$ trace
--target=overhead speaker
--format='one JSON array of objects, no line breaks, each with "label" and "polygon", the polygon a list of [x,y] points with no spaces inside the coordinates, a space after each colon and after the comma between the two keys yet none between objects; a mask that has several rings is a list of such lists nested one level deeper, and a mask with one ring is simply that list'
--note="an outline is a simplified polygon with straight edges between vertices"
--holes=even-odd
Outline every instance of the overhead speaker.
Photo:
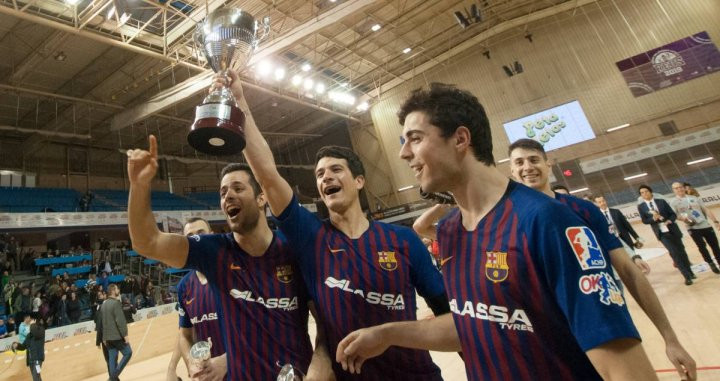
[{"label": "overhead speaker", "polygon": [[677,133],[678,133],[678,129],[674,121],[670,120],[671,121],[664,122],[659,124],[658,126],[663,136],[671,136]]}]

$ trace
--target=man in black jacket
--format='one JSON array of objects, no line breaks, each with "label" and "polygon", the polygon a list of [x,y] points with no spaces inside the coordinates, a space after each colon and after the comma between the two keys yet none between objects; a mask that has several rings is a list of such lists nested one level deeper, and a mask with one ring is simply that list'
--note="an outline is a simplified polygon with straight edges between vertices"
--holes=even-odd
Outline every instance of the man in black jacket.
[{"label": "man in black jacket", "polygon": [[26,355],[26,364],[30,369],[33,381],[42,381],[41,374],[42,363],[44,362],[45,356],[45,329],[42,324],[34,318],[31,321],[30,332],[27,337],[25,342],[27,350]]},{"label": "man in black jacket", "polygon": [[637,207],[643,223],[651,226],[652,230],[659,241],[665,246],[678,269],[684,277],[686,285],[692,285],[695,276],[692,272],[691,267],[682,239],[682,234],[679,228],[675,222],[677,218],[676,214],[666,201],[658,198],[654,198],[652,190],[648,185],[641,185],[638,189],[642,201]]},{"label": "man in black jacket", "polygon": [[610,224],[615,227],[615,231],[620,239],[630,248],[641,248],[643,245],[639,236],[632,226],[620,210],[608,207],[607,202],[602,194],[594,197],[594,203],[596,204]]},{"label": "man in black jacket", "polygon": [[93,307],[92,313],[95,324],[96,334],[96,346],[102,349],[108,372],[110,374],[109,360],[109,356],[107,347],[103,341],[103,335],[102,316],[100,312],[100,309],[105,299],[105,293],[101,290],[97,292],[97,298],[96,303]]}]

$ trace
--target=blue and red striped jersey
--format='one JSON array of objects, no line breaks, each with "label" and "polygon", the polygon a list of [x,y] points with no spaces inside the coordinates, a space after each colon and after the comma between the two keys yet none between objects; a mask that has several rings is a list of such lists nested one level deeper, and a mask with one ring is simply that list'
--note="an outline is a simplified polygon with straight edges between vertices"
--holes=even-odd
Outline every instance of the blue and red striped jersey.
[{"label": "blue and red striped jersey", "polygon": [[275,230],[272,242],[265,254],[259,257],[250,256],[239,247],[232,234],[196,235],[188,237],[190,247],[186,267],[198,270],[206,276],[217,304],[227,354],[229,380],[274,380],[281,369],[278,365],[291,364],[306,373],[312,356],[312,348],[307,328],[308,319],[307,292],[290,247],[283,234]]},{"label": "blue and red striped jersey", "polygon": [[180,281],[177,286],[178,300],[179,326],[183,328],[192,328],[196,341],[208,341],[209,337],[212,343],[211,350],[212,357],[220,356],[225,353],[222,331],[219,323],[215,299],[208,284],[203,284],[196,274],[196,271],[189,271]]},{"label": "blue and red striped jersey", "polygon": [[602,247],[608,252],[615,249],[624,248],[618,237],[613,232],[613,228],[597,206],[589,201],[569,195],[559,193],[555,193],[555,199],[571,208],[575,214],[579,216],[585,223],[596,235]]},{"label": "blue and red striped jersey", "polygon": [[611,274],[609,260],[591,230],[567,207],[543,194],[511,180],[503,197],[472,231],[464,229],[459,209],[452,210],[439,224],[437,234],[444,263],[443,274],[453,316],[462,345],[468,380],[600,380],[599,375],[584,352],[618,338],[639,338],[620,291]]},{"label": "blue and red striped jersey", "polygon": [[[368,230],[357,239],[351,239],[337,229],[328,221],[323,221],[299,205],[295,197],[279,217],[280,228],[286,235],[298,255],[300,267],[325,328],[330,355],[334,356],[339,342],[348,334],[358,329],[395,321],[416,320],[416,292],[427,298],[444,294],[442,278],[438,270],[433,266],[429,252],[416,235],[408,228],[371,221]],[[338,380],[441,380],[439,368],[433,363],[428,352],[391,346],[384,354],[364,362],[361,375],[353,375],[343,370],[339,364],[333,361],[335,374]]]}]

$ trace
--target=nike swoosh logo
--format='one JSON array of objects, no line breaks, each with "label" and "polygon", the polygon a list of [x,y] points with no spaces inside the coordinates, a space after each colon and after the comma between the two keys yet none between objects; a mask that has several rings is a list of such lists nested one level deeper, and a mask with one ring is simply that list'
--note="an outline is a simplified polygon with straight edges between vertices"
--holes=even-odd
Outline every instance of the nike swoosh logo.
[{"label": "nike swoosh logo", "polygon": [[329,249],[331,253],[336,254],[334,253],[345,252],[345,249]]},{"label": "nike swoosh logo", "polygon": [[196,298],[192,298],[192,299],[185,301],[185,303],[186,305],[190,305],[194,300]]},{"label": "nike swoosh logo", "polygon": [[447,262],[453,258],[453,256],[451,256],[447,258],[443,258],[440,262],[440,265],[441,267],[445,265]]},{"label": "nike swoosh logo", "polygon": [[230,270],[241,270],[242,268],[242,266],[235,265],[234,263],[231,263],[230,268]]}]

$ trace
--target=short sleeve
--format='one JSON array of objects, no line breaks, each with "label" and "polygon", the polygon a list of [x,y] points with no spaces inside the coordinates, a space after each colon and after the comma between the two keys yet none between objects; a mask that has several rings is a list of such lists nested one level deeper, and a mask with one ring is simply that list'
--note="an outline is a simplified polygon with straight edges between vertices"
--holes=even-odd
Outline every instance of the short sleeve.
[{"label": "short sleeve", "polygon": [[179,317],[179,327],[184,328],[192,328],[192,324],[188,315],[188,311],[186,310],[184,305],[185,287],[185,283],[183,280],[187,278],[183,278],[178,284],[177,290],[178,300],[176,307]]},{"label": "short sleeve", "polygon": [[417,236],[413,232],[408,229],[403,229],[404,236],[408,243],[411,266],[411,279],[420,296],[427,298],[445,294],[445,290],[443,280],[439,270],[432,264],[431,255],[427,248]]},{"label": "short sleeve", "polygon": [[218,262],[222,258],[219,254],[226,241],[224,235],[220,234],[210,234],[206,235],[194,235],[187,237],[189,244],[189,250],[187,260],[184,268],[197,270],[207,276],[207,278],[214,282],[217,274]]},{"label": "short sleeve", "polygon": [[293,197],[288,205],[282,213],[276,217],[279,223],[280,229],[293,246],[306,247],[311,246],[314,242],[317,231],[321,228],[322,222],[318,217],[300,205],[295,195]]},{"label": "short sleeve", "polygon": [[604,251],[592,229],[588,228],[578,216],[565,206],[553,202],[538,207],[537,213],[531,216],[528,240],[539,261],[537,263],[556,301],[566,318],[572,332],[583,351],[587,351],[610,341],[622,338],[639,338],[639,334],[634,326],[621,291],[613,278],[608,255]]},{"label": "short sleeve", "polygon": [[277,217],[279,229],[287,239],[296,258],[305,279],[309,281],[315,279],[316,270],[315,265],[315,254],[316,250],[315,245],[319,230],[322,228],[323,223],[318,217],[300,205],[296,197],[294,195],[290,202],[284,211]]}]

